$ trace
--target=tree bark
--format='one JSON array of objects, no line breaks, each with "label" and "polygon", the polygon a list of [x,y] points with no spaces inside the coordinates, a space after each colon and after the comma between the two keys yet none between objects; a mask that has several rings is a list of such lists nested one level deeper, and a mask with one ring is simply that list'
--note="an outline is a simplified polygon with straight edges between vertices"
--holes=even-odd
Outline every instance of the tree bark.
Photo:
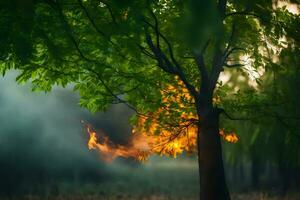
[{"label": "tree bark", "polygon": [[198,159],[199,163],[200,185],[200,200],[230,200],[230,195],[226,183],[223,163],[222,154],[222,148],[220,139],[219,128],[219,112],[217,108],[212,108],[203,115],[199,116],[198,137]]}]

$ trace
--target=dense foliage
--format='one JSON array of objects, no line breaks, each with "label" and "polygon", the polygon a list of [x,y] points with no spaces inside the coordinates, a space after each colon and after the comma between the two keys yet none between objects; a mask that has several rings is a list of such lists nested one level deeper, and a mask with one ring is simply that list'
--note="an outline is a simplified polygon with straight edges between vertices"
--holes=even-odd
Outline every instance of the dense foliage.
[{"label": "dense foliage", "polygon": [[[213,138],[219,124],[217,112],[224,113],[228,119],[248,119],[264,123],[272,121],[278,127],[290,127],[284,131],[288,135],[296,131],[291,127],[296,126],[299,110],[295,85],[298,81],[299,65],[299,43],[300,36],[299,1],[259,0],[221,0],[217,1],[207,0],[200,1],[194,0],[185,1],[171,0],[146,1],[50,0],[1,1],[0,20],[0,44],[1,72],[14,68],[20,71],[18,82],[32,81],[33,89],[50,91],[53,85],[65,85],[72,83],[81,96],[80,104],[94,112],[107,109],[112,103],[124,103],[136,112],[137,116],[147,118],[142,124],[143,128],[152,128],[151,124],[159,122],[158,130],[153,131],[153,135],[167,129],[176,135],[175,127],[187,126],[185,119],[198,127],[201,122],[207,132],[202,134],[197,146],[200,150],[202,143],[206,157],[216,159],[217,171],[223,171],[220,146],[217,137]],[[199,154],[203,166],[210,163]],[[278,141],[295,141],[281,136]],[[255,130],[251,140],[255,141],[257,132],[266,132]],[[141,121],[137,118],[132,121],[137,124]],[[218,183],[219,189],[223,187],[223,183]],[[189,95],[180,95],[184,91]],[[295,10],[288,9],[291,5]],[[177,89],[169,90],[170,86]],[[280,128],[274,128],[279,132]],[[187,115],[192,117],[181,117]]]},{"label": "dense foliage", "polygon": [[[228,46],[231,54],[225,66],[232,68],[240,59],[241,55],[247,55],[252,68],[257,69],[261,67],[271,68],[275,65],[286,68],[293,60],[289,57],[298,51],[299,33],[299,16],[289,12],[284,8],[273,9],[275,3],[271,1],[228,1],[227,6],[227,12],[223,24],[218,23],[216,15],[216,7],[209,1],[201,3],[195,2],[160,1],[151,3],[130,1],[126,2],[72,1],[3,1],[1,8],[1,69],[4,73],[7,68],[16,68],[21,70],[21,74],[18,79],[20,82],[31,79],[35,88],[49,91],[54,84],[65,85],[70,82],[75,82],[75,88],[81,92],[82,99],[81,104],[94,111],[106,108],[108,104],[115,100],[114,95],[126,94],[124,98],[138,109],[145,112],[161,107],[161,90],[167,85],[177,81],[173,77],[165,74],[162,69],[155,67],[156,60],[151,59],[143,54],[149,51],[146,43],[145,32],[155,35],[155,17],[158,21],[159,30],[168,40],[161,38],[160,44],[163,49],[168,47],[167,40],[172,46],[174,55],[183,68],[189,81],[197,86],[200,81],[197,69],[193,61],[185,57],[191,56],[193,52],[201,49],[208,38],[211,38],[205,58],[209,68],[215,38],[221,37],[218,41],[222,47]],[[280,53],[284,53],[286,57],[284,65],[277,60]],[[109,88],[113,95],[109,92],[105,85]],[[151,102],[145,101],[151,98]]]}]

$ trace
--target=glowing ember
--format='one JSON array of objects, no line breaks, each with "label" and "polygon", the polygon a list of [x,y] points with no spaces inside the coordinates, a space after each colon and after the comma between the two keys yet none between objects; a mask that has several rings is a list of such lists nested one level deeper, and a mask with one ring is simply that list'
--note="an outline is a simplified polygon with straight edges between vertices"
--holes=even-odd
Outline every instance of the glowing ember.
[{"label": "glowing ember", "polygon": [[232,143],[237,143],[239,139],[238,138],[236,134],[234,133],[225,133],[224,129],[221,129],[220,132],[220,134],[225,141]]}]

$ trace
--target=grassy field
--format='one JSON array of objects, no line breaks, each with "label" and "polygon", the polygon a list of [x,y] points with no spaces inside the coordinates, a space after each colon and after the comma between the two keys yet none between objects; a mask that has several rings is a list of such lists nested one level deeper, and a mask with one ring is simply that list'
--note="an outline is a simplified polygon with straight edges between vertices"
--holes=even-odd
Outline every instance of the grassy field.
[{"label": "grassy field", "polygon": [[[17,197],[5,198],[1,198],[1,200],[194,200],[198,198],[189,198],[177,197],[165,195],[139,195],[121,194],[108,196],[104,195],[88,195],[78,194],[76,195],[68,195],[48,196],[44,196],[44,197],[33,195],[26,195]],[[286,197],[271,196],[265,193],[250,193],[246,194],[233,194],[232,196],[232,200],[300,200],[300,195],[298,194],[293,194],[289,195]]]},{"label": "grassy field", "polygon": [[[185,160],[185,162],[179,162],[175,158],[174,162],[169,160],[166,162],[158,159],[153,162],[150,162],[144,165],[129,166],[118,163],[106,166],[110,169],[111,174],[108,174],[107,178],[98,182],[62,182],[50,184],[38,193],[34,192],[27,194],[18,195],[14,194],[9,197],[0,197],[1,200],[40,200],[44,199],[51,200],[193,200],[198,199],[199,189],[199,185],[197,163],[193,160]],[[300,200],[300,193],[293,193],[284,198],[265,193],[257,192],[251,192],[240,194],[232,193],[232,200]],[[31,186],[35,189],[35,186]]]}]

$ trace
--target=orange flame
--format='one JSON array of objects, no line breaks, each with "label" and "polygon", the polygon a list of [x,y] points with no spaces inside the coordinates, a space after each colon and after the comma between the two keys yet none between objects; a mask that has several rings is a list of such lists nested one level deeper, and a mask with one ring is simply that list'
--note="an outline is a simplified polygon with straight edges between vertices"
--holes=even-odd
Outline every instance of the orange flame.
[{"label": "orange flame", "polygon": [[225,141],[232,143],[237,143],[239,139],[236,134],[232,132],[233,133],[225,133],[224,129],[221,129],[220,132],[220,134]]},{"label": "orange flame", "polygon": [[117,145],[112,142],[107,136],[99,137],[97,133],[94,131],[90,125],[86,124],[87,132],[89,133],[88,148],[91,150],[98,150],[102,159],[107,162],[112,162],[115,158],[120,157],[128,158],[131,157],[137,160],[145,160],[145,158],[149,155],[151,151],[149,146],[145,139],[136,135],[132,137],[129,144],[127,145]]},{"label": "orange flame", "polygon": [[[168,155],[175,157],[180,154],[184,151],[192,153],[197,151],[196,148],[197,134],[196,129],[191,129],[183,134],[174,135],[171,132],[165,131],[158,135],[148,135],[135,133],[135,129],[133,129],[133,134],[129,141],[128,145],[118,145],[113,143],[108,137],[104,135],[101,137],[92,128],[90,124],[86,124],[86,128],[89,135],[88,146],[89,150],[98,150],[99,153],[102,159],[107,162],[112,162],[116,157],[132,158],[137,160],[142,161],[146,160],[149,156],[153,154]],[[220,129],[220,136],[225,140],[232,143],[236,143],[238,141],[238,137],[233,133],[225,133],[224,129]]]},{"label": "orange flame", "polygon": [[[99,137],[95,131],[93,131],[90,125],[86,126],[90,137],[88,143],[88,149],[97,149],[104,160],[109,162],[113,160],[117,157],[133,158],[139,160],[145,160],[149,155],[154,154],[167,155],[175,157],[185,151],[189,153],[193,153],[197,151],[197,137],[198,131],[197,116],[194,110],[194,102],[188,91],[184,86],[183,83],[178,80],[177,85],[167,85],[164,90],[161,91],[162,99],[162,107],[156,111],[145,116],[139,116],[137,122],[132,131],[132,136],[129,141],[128,145],[117,145],[111,142],[107,136]],[[225,133],[225,129],[220,129],[220,135],[226,142],[235,143],[239,140],[235,133]],[[220,97],[215,97],[213,100],[216,105],[220,102]]]}]

